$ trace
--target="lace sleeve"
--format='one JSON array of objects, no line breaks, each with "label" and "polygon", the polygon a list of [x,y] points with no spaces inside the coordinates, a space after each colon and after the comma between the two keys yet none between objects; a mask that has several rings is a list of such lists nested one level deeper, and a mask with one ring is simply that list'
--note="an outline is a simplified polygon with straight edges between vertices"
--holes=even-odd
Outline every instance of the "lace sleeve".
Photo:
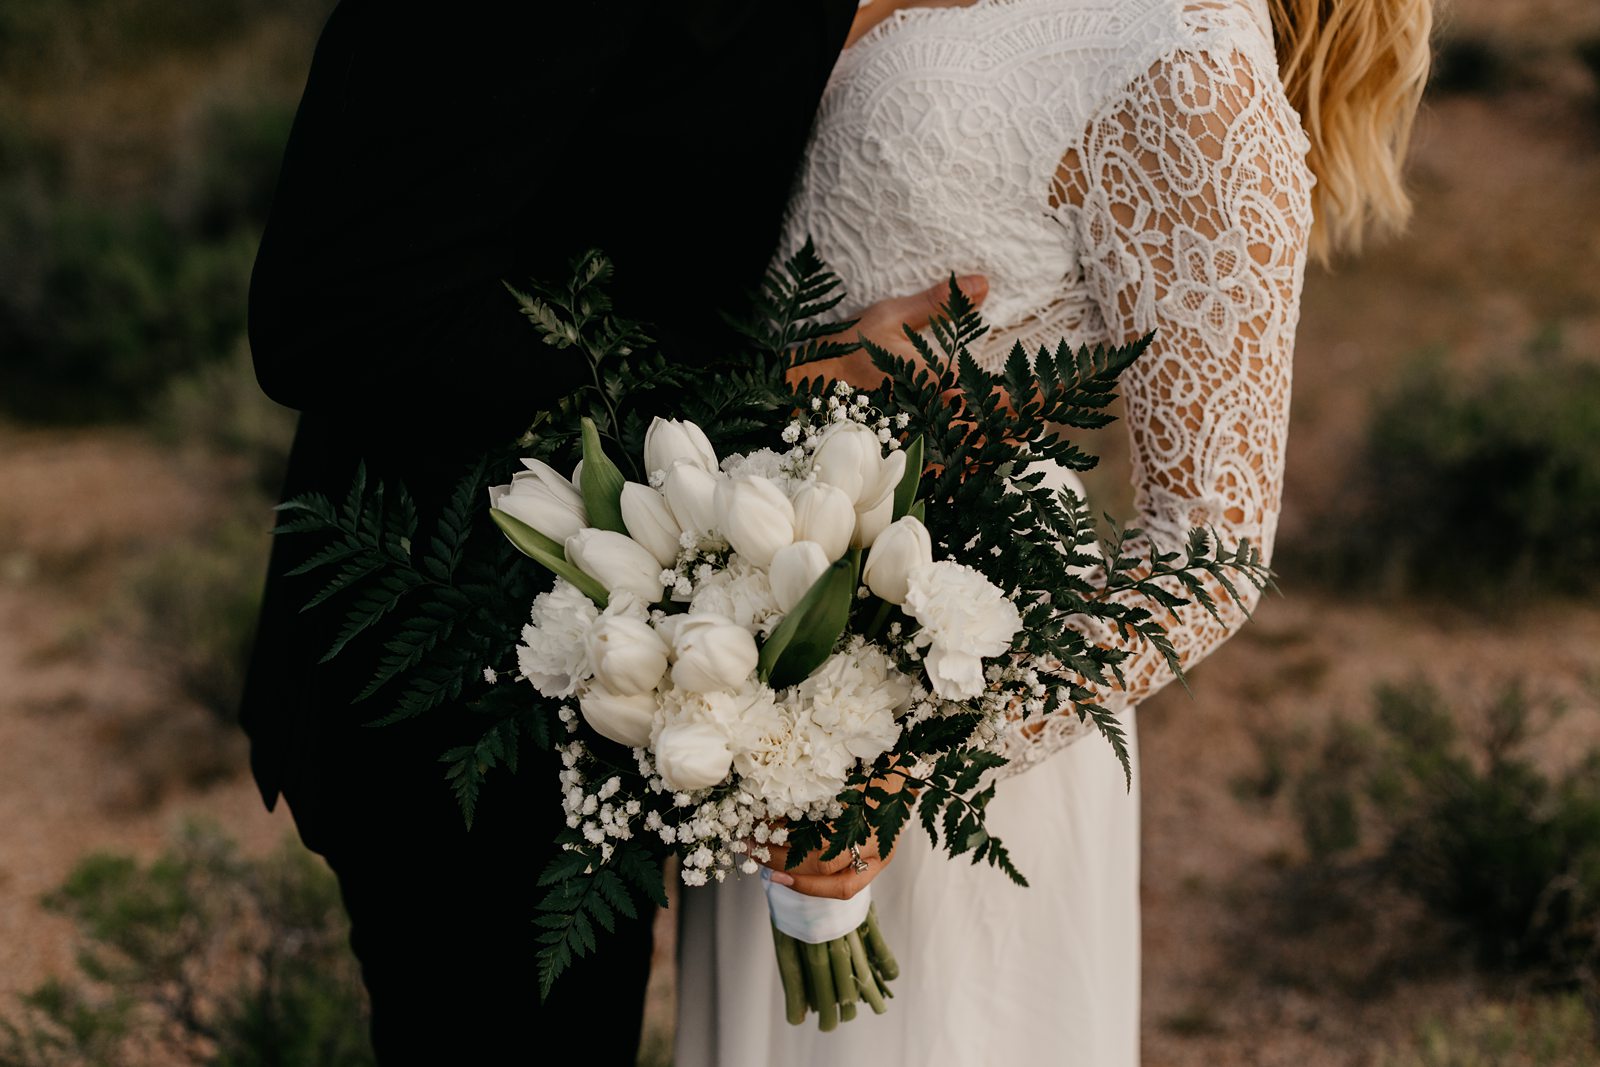
[{"label": "lace sleeve", "polygon": [[[1155,64],[1124,90],[1065,155],[1054,178],[1051,204],[1079,248],[1083,282],[1116,344],[1156,330],[1153,348],[1123,375],[1139,524],[1149,541],[1165,550],[1179,549],[1192,526],[1213,526],[1229,545],[1246,536],[1270,557],[1279,511],[1289,404],[1292,350],[1309,232],[1311,175],[1304,165],[1305,137],[1269,66],[1237,50],[1182,50]],[[1240,627],[1256,598],[1241,607],[1216,588],[1220,621],[1193,603],[1171,615],[1152,602],[1145,606],[1167,618],[1169,633],[1185,669],[1193,666]],[[1103,694],[1110,707],[1131,707],[1174,677],[1155,647],[1108,632],[1098,636],[1127,646],[1126,689]],[[1088,732],[1068,708],[1052,721],[1014,730],[1013,765],[1019,770]]]}]

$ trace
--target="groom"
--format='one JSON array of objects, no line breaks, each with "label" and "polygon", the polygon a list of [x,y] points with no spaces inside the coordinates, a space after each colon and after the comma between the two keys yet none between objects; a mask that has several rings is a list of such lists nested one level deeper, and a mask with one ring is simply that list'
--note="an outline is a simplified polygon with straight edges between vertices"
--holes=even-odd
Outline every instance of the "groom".
[{"label": "groom", "polygon": [[[561,275],[574,253],[600,246],[616,260],[618,305],[655,326],[664,346],[685,358],[723,346],[718,317],[758,285],[816,104],[857,8],[856,0],[613,0],[607,3],[518,3],[342,0],[319,42],[252,280],[249,336],[262,389],[302,413],[284,494],[339,493],[363,460],[372,476],[406,481],[427,524],[469,457],[513,436],[577,382],[582,365],[573,355],[542,348],[500,282]],[[451,707],[381,730],[361,726],[381,709],[349,703],[366,679],[351,663],[318,664],[340,612],[297,613],[314,588],[288,574],[305,550],[286,540],[275,546],[243,712],[256,780],[269,807],[285,796],[305,844],[324,855],[338,876],[373,1010],[373,1042],[383,1064],[543,1063],[574,1042],[589,1063],[633,1064],[651,947],[648,917],[625,925],[539,1003],[530,905],[561,814],[544,756],[490,784],[469,834],[443,782],[439,754],[474,737],[475,724]]]}]

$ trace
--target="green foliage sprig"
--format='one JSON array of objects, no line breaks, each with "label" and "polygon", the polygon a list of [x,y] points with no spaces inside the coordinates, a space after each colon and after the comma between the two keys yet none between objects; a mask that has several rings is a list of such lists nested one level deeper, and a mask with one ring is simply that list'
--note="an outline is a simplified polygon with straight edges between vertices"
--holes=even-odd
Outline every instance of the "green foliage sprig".
[{"label": "green foliage sprig", "polygon": [[517,743],[522,736],[549,745],[548,709],[510,698],[505,691],[485,684],[485,667],[504,662],[511,656],[540,576],[513,564],[518,556],[483,518],[485,493],[495,464],[485,457],[460,479],[425,538],[420,540],[418,510],[403,484],[369,483],[364,465],[359,467],[343,503],[337,506],[320,494],[301,495],[278,506],[285,518],[274,532],[280,535],[314,535],[323,543],[289,575],[329,574],[301,611],[335,601],[344,608],[344,622],[323,658],[323,663],[347,653],[351,645],[382,631],[378,649],[362,648],[375,663],[371,677],[354,701],[381,706],[370,725],[390,725],[457,701],[490,720],[476,744],[446,752],[447,775],[469,826],[483,777],[497,765],[515,769]]}]

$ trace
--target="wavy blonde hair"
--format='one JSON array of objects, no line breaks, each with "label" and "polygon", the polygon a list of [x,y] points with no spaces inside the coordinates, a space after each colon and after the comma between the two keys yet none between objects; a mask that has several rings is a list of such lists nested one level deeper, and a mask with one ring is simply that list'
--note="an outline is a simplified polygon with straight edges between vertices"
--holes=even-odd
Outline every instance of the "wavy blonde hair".
[{"label": "wavy blonde hair", "polygon": [[1412,126],[1430,68],[1433,0],[1268,0],[1284,86],[1289,100],[1301,116],[1311,143],[1307,163],[1318,179],[1313,196],[1315,220],[1310,249],[1325,262],[1333,252],[1358,250],[1369,231],[1398,232],[1410,216],[1412,206],[1401,177]]}]

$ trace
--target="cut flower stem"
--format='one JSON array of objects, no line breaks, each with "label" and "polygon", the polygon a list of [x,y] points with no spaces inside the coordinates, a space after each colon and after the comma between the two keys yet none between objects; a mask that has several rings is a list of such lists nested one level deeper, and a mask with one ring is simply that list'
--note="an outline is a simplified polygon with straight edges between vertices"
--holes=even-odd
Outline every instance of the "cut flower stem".
[{"label": "cut flower stem", "polygon": [[820,944],[803,943],[773,926],[774,945],[784,993],[786,1019],[795,1026],[803,1023],[811,1012],[816,1012],[820,1031],[828,1032],[857,1017],[857,1003],[865,1001],[876,1015],[887,1012],[887,1000],[893,996],[887,982],[899,976],[899,965],[886,945],[873,907],[860,926],[842,937]]}]

